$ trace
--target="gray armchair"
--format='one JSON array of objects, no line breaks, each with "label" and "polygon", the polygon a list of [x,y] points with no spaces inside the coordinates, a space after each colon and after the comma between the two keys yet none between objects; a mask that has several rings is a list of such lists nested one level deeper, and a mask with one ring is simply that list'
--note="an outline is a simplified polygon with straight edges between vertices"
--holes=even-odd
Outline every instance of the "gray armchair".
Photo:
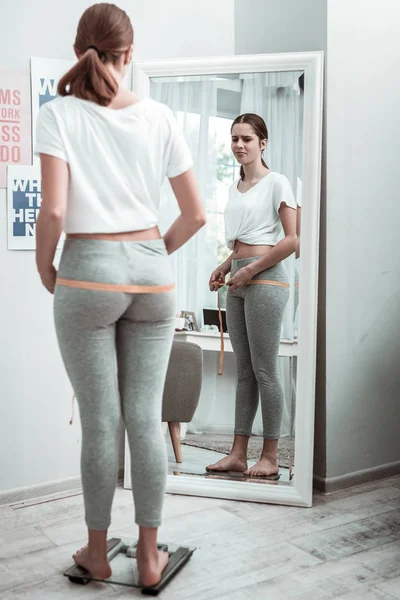
[{"label": "gray armchair", "polygon": [[167,422],[174,451],[176,462],[182,463],[182,452],[180,438],[180,426],[182,422],[187,423],[191,421],[198,405],[202,382],[203,357],[201,347],[190,342],[174,341],[172,347],[163,396],[162,421]]}]

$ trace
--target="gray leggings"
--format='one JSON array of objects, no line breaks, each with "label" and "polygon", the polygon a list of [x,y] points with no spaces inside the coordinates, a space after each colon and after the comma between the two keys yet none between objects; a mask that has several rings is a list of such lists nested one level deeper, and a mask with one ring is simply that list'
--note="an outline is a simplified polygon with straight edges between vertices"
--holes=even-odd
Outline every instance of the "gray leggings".
[{"label": "gray leggings", "polygon": [[[132,481],[136,524],[146,527],[156,527],[160,525],[167,470],[167,457],[161,419],[162,396],[174,332],[175,314],[175,294],[172,269],[163,240],[136,242],[66,239],[59,269],[54,302],[55,323],[58,340],[65,367],[78,401],[82,431],[81,471],[87,527],[94,530],[106,530],[111,523],[111,509],[117,481],[119,461],[119,435],[121,415],[127,431],[132,463]],[[75,281],[128,286],[120,291],[67,287],[71,280]],[[133,288],[129,286],[165,286],[157,289]]]},{"label": "gray leggings", "polygon": [[[280,263],[273,267],[257,274],[252,281],[265,280],[280,283],[285,285],[262,284],[251,284],[227,293],[227,327],[236,359],[237,373],[237,382],[235,420],[235,435],[250,436],[259,401],[259,393],[261,400],[264,439],[279,439],[283,408],[283,393],[277,366],[282,320],[289,293],[288,282],[284,266]],[[257,260],[257,256],[253,258],[233,260],[231,271],[232,276],[241,268]]]}]

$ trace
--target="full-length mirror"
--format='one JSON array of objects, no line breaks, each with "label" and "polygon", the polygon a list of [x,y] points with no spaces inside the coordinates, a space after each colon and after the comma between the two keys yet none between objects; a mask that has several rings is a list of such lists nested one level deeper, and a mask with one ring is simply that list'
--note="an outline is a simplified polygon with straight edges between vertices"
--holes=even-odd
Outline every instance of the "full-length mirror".
[{"label": "full-length mirror", "polygon": [[[163,418],[168,447],[169,491],[242,499],[310,505],[311,485],[319,196],[319,176],[321,129],[321,53],[306,53],[144,64],[137,66],[133,87],[139,92],[167,105],[174,115],[193,155],[194,167],[207,213],[207,226],[181,250],[171,256],[177,282],[177,316],[175,338],[163,399]],[[167,230],[179,211],[171,186],[167,181],[161,195],[161,230]],[[126,457],[125,484],[129,488],[129,453]]]}]

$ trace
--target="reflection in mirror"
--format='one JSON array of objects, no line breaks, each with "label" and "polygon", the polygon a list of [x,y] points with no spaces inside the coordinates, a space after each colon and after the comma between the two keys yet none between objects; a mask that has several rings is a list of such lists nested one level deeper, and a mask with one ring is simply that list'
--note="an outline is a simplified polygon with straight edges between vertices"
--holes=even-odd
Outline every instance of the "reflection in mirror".
[{"label": "reflection in mirror", "polygon": [[[207,226],[172,258],[176,274],[179,311],[194,313],[199,332],[177,332],[174,340],[199,344],[203,349],[203,380],[200,398],[192,397],[193,410],[180,418],[174,413],[174,423],[170,422],[169,473],[173,475],[189,475],[273,485],[290,483],[294,476],[294,429],[296,396],[301,212],[302,198],[303,105],[304,73],[296,71],[155,78],[150,80],[150,96],[171,108],[190,147],[208,218]],[[165,231],[179,212],[168,181],[163,189],[160,228]],[[217,378],[217,369],[220,361],[218,336],[221,322],[224,335],[223,375]],[[180,365],[187,374],[187,386],[191,385],[190,373],[194,366]],[[218,315],[218,303],[222,314]]]}]

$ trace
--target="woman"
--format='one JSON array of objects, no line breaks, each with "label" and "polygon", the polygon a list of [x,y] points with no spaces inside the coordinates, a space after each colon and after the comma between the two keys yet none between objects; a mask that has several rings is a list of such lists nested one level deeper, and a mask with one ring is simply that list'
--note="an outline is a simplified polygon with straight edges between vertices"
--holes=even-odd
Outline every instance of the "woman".
[{"label": "woman", "polygon": [[[234,120],[231,131],[233,154],[241,165],[240,180],[231,185],[225,215],[227,245],[232,252],[228,259],[212,273],[209,284],[210,290],[215,291],[224,284],[226,275],[231,272],[227,301],[227,325],[237,365],[237,381],[234,442],[230,454],[214,464],[205,468],[209,471],[239,471],[251,477],[277,477],[279,470],[277,459],[277,449],[283,409],[283,395],[277,368],[277,361],[283,315],[289,294],[289,286],[286,273],[281,261],[296,251],[296,204],[289,182],[285,176],[269,169],[262,156],[268,141],[268,130],[262,118],[254,114],[243,114]],[[264,442],[260,459],[254,467],[247,469],[247,447],[259,401],[259,392],[261,397]],[[283,226],[284,238],[277,242]]]},{"label": "woman", "polygon": [[[60,97],[42,106],[38,119],[36,153],[40,155],[42,174],[42,204],[37,224],[37,267],[44,286],[55,295],[54,305],[56,332],[64,364],[78,400],[82,427],[82,454],[81,463],[88,545],[74,555],[74,560],[98,579],[112,575],[106,552],[106,541],[118,471],[119,423],[122,415],[127,430],[132,461],[132,481],[136,521],[139,526],[137,558],[142,585],[149,586],[158,583],[169,556],[157,550],[157,529],[160,524],[167,469],[166,451],[161,421],[161,400],[174,331],[175,313],[175,296],[172,270],[167,256],[188,241],[205,223],[205,214],[193,174],[190,152],[168,107],[148,99],[141,99],[125,88],[122,83],[132,56],[134,30],[126,13],[112,4],[101,3],[90,7],[80,19],[74,47],[78,62],[60,81],[58,91]],[[169,176],[181,213],[162,239],[157,225],[160,190],[165,175]],[[67,233],[58,273],[53,265],[55,251],[62,229]]]}]

